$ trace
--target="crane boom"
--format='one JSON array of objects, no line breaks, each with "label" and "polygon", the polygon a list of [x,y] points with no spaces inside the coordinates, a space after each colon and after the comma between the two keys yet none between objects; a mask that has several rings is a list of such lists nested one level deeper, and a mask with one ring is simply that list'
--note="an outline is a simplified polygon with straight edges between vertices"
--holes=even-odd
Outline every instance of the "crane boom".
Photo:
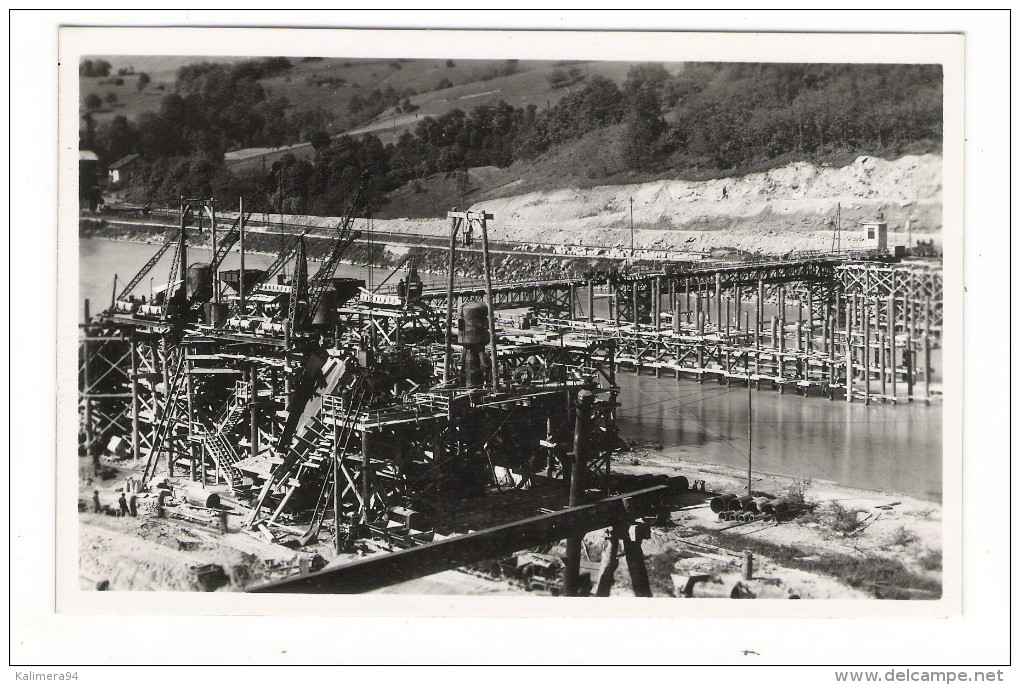
[{"label": "crane boom", "polygon": [[352,229],[356,212],[360,209],[359,203],[363,192],[367,184],[367,174],[363,174],[348,207],[347,211],[338,229],[329,257],[320,267],[308,285],[308,304],[301,322],[306,323],[313,318],[322,297],[328,287],[342,256],[347,248],[357,235]]}]

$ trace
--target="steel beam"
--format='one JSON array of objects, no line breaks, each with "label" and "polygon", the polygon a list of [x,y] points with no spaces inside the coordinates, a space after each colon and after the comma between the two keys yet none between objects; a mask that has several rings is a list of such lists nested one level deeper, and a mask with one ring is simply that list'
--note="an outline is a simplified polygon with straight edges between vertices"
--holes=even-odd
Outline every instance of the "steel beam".
[{"label": "steel beam", "polygon": [[281,580],[249,588],[247,592],[268,593],[352,594],[365,592],[492,558],[498,557],[531,547],[561,540],[573,535],[632,521],[634,517],[653,511],[668,492],[667,486],[657,486],[584,505],[570,508],[388,554],[379,554],[357,561],[327,568],[316,573]]}]

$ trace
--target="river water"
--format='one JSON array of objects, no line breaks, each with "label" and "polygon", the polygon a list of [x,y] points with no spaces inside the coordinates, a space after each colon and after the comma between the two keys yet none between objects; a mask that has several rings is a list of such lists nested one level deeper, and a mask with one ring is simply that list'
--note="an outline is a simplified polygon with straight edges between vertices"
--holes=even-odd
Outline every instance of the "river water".
[{"label": "river water", "polygon": [[[830,481],[853,487],[898,492],[940,502],[942,490],[942,404],[867,405],[767,391],[751,392],[752,469],[765,473]],[[667,377],[638,376],[625,371],[617,375],[622,389],[618,425],[624,437],[663,445],[684,460],[746,468],[748,452],[748,389]],[[121,288],[157,249],[154,245],[91,239],[80,241],[79,301],[89,297],[93,313],[104,309],[110,302],[115,273]],[[388,275],[388,270],[341,264],[336,275],[361,278],[377,284]],[[165,283],[171,259],[168,253],[152,271],[152,284]],[[271,256],[248,254],[245,266],[263,269],[273,261]],[[209,251],[190,249],[188,262],[208,261]],[[239,254],[228,254],[223,269],[238,268]],[[421,274],[426,282],[439,282],[443,276]],[[147,294],[150,282],[139,284],[137,294]]]}]

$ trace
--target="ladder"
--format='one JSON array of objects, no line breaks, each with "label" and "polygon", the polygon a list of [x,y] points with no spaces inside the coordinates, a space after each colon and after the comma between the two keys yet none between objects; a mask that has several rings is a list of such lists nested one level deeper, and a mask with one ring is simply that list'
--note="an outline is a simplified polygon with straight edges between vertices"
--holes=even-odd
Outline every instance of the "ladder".
[{"label": "ladder", "polygon": [[232,446],[223,434],[214,432],[207,432],[202,441],[206,450],[219,467],[221,472],[229,478],[232,488],[238,488],[242,483],[242,477],[236,466],[239,458]]},{"label": "ladder", "polygon": [[157,425],[152,444],[143,474],[143,481],[148,481],[153,475],[172,424],[176,423],[176,406],[178,397],[184,384],[185,373],[181,373],[184,365],[185,355],[181,354],[176,369],[173,374],[173,380],[165,402],[165,409]]},{"label": "ladder", "polygon": [[225,436],[231,432],[244,417],[247,406],[246,399],[247,399],[249,383],[244,381],[237,381],[235,388],[235,392],[228,400],[220,414],[217,418],[214,425],[217,432]]}]

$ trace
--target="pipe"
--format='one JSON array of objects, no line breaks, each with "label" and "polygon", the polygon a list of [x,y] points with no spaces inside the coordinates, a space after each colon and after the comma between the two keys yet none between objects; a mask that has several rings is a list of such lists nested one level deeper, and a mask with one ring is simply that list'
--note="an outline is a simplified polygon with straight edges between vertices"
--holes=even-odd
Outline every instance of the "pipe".
[{"label": "pipe", "polygon": [[737,497],[733,492],[721,495],[717,495],[710,500],[710,506],[713,513],[717,513],[724,512],[729,510],[729,503]]},{"label": "pipe", "polygon": [[745,504],[743,508],[744,511],[754,514],[763,513],[761,507],[769,501],[769,499],[765,497],[754,498]]},{"label": "pipe", "polygon": [[744,495],[737,498],[729,502],[729,509],[735,511],[743,511],[748,502],[750,502],[753,498],[749,495]]}]

